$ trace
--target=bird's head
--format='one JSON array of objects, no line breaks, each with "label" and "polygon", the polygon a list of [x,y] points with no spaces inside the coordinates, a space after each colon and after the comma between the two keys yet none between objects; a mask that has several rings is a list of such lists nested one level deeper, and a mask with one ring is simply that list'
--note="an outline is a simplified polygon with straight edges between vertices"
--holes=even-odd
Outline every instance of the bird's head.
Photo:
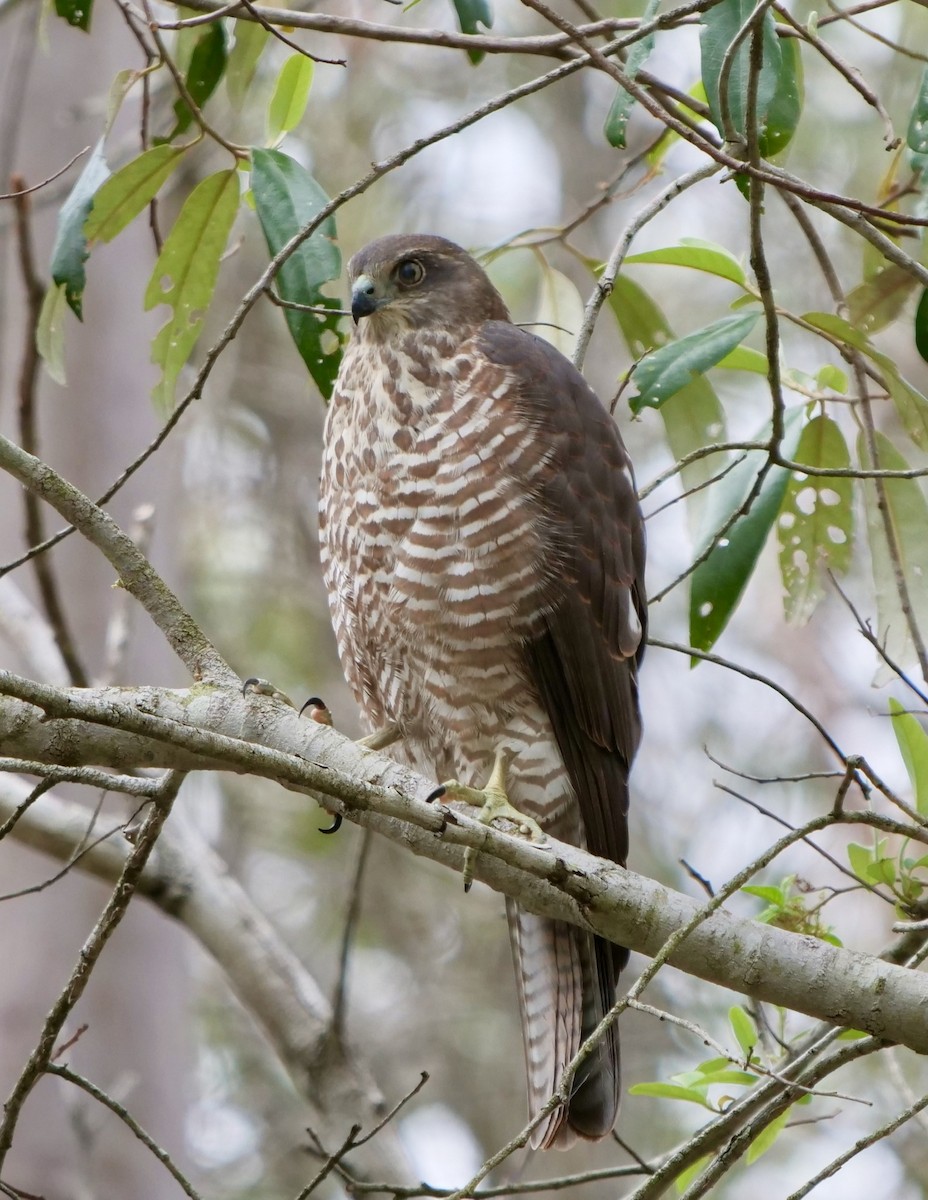
[{"label": "bird's head", "polygon": [[479,264],[461,247],[441,237],[424,235],[388,235],[369,244],[351,258],[348,268],[351,296],[351,311],[356,325],[363,320],[374,336],[429,327],[462,330],[473,328],[487,320],[508,320],[508,312],[502,299]]}]

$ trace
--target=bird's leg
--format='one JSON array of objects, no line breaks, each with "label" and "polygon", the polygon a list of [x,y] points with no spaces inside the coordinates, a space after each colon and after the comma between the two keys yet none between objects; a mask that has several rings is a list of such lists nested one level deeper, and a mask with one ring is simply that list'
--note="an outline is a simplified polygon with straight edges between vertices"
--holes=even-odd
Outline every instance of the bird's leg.
[{"label": "bird's leg", "polygon": [[[480,809],[476,819],[483,824],[489,825],[499,819],[506,819],[516,825],[521,834],[530,836],[532,842],[543,842],[547,837],[537,821],[516,809],[509,800],[506,790],[506,768],[511,753],[502,748],[496,750],[493,770],[487,783],[483,789],[471,788],[454,780],[444,783],[428,799],[444,798],[461,801]],[[473,848],[469,847],[465,851],[463,874],[465,892],[469,891],[472,885],[476,853]]]}]

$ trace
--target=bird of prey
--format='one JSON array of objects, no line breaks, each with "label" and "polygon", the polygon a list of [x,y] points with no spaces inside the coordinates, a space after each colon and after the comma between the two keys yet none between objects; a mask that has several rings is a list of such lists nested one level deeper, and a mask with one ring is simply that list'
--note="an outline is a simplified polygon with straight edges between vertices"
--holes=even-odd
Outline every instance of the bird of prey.
[{"label": "bird of prey", "polygon": [[[348,264],[355,331],[344,355],[326,423],[319,506],[323,568],[342,666],[371,729],[395,725],[405,759],[420,772],[482,790],[492,772],[513,805],[550,835],[623,865],[627,857],[628,774],[640,737],[637,671],[645,643],[644,532],[630,460],[614,422],[577,369],[551,345],[513,324],[503,300],[477,262],[458,245],[435,235],[381,237],[357,253]],[[507,901],[527,1059],[530,1111],[534,1117],[559,1085],[563,1070],[611,1005],[627,952],[570,925],[534,915]],[[580,1138],[599,1139],[612,1131],[619,1103],[619,1044],[615,1026],[576,1074],[568,1102],[550,1113],[534,1132],[534,1146],[566,1148]]]}]

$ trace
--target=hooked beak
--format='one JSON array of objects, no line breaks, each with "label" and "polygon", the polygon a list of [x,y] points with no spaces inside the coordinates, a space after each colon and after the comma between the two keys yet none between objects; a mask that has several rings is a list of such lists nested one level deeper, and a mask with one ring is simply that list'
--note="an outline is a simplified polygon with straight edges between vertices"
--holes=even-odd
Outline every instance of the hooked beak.
[{"label": "hooked beak", "polygon": [[373,313],[387,302],[385,298],[377,296],[374,281],[367,275],[360,275],[354,284],[352,290],[351,312],[355,325],[363,318]]}]

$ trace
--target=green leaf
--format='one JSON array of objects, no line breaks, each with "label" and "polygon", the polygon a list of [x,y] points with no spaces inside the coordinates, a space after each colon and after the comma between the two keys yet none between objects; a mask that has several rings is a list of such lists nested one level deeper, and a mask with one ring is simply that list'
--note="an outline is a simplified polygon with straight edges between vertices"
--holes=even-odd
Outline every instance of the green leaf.
[{"label": "green leaf", "polygon": [[[800,625],[806,623],[825,593],[824,576],[827,571],[839,574],[850,568],[853,530],[853,482],[850,477],[806,476],[795,473],[790,476],[777,524],[781,573],[785,591],[784,598],[785,616],[790,623]],[[849,469],[850,455],[839,427],[831,418],[820,416],[810,421],[803,430],[794,457],[796,461],[818,468]]]},{"label": "green leaf", "polygon": [[919,155],[928,154],[928,68],[924,68],[922,75],[918,94],[910,116],[905,143],[912,152]]},{"label": "green leaf", "polygon": [[584,314],[584,303],[578,289],[568,277],[544,263],[541,272],[541,282],[534,319],[539,326],[536,332],[568,358],[572,357]]},{"label": "green leaf", "polygon": [[715,1111],[702,1092],[694,1088],[688,1088],[673,1084],[658,1082],[636,1084],[628,1089],[630,1094],[672,1099],[684,1101],[697,1104],[711,1111]]},{"label": "green leaf", "polygon": [[644,407],[657,407],[687,384],[695,376],[703,373],[732,351],[752,330],[760,315],[756,312],[735,316],[725,317],[654,351],[638,363],[632,376],[639,393],[630,400],[632,411],[637,414]]},{"label": "green leaf", "polygon": [[[625,148],[627,124],[635,99],[625,88],[619,85],[604,124],[604,134],[609,144],[616,148]],[[628,54],[624,68],[625,74],[633,81],[653,49],[655,38],[653,32],[634,43]],[[655,16],[660,4],[660,0],[649,0],[641,19],[643,23],[649,22]]]},{"label": "green leaf", "polygon": [[[759,493],[747,513],[740,516],[693,573],[691,584],[690,611],[690,639],[693,647],[709,651],[725,628],[747,585],[781,505],[790,474],[784,468],[775,467],[767,472]],[[708,522],[710,533],[707,542],[715,539],[717,530],[725,526],[732,513],[742,508],[754,485],[759,469],[765,458],[763,452],[751,452],[715,487],[714,510]],[[788,458],[796,446],[803,409],[795,408],[787,412],[783,452]],[[769,438],[769,431],[755,440]]]},{"label": "green leaf", "polygon": [[53,380],[62,386],[66,386],[66,378],[64,364],[64,316],[67,299],[64,285],[53,285],[46,290],[36,328],[36,346],[48,373]]},{"label": "green leaf", "polygon": [[86,282],[84,264],[90,254],[84,233],[84,225],[96,192],[110,174],[104,155],[104,143],[102,138],[97,144],[59,213],[57,231],[52,253],[51,272],[54,283],[64,285],[67,302],[78,319],[82,319],[82,297]]},{"label": "green leaf", "polygon": [[[328,197],[304,168],[280,151],[256,149],[252,153],[252,187],[256,208],[270,253],[275,255],[328,204]],[[286,260],[277,276],[278,289],[285,301],[337,309],[339,303],[323,294],[322,287],[341,274],[341,256],[336,243],[335,220],[331,216]],[[322,394],[327,398],[331,393],[341,356],[340,318],[334,313],[321,318],[318,314],[287,309],[286,319],[297,348]]]},{"label": "green leaf", "polygon": [[749,1165],[755,1161],[771,1148],[788,1122],[791,1111],[789,1107],[767,1124],[752,1141],[746,1153],[746,1161]]},{"label": "green leaf", "polygon": [[[919,628],[928,629],[928,590],[923,583],[928,577],[928,505],[918,479],[889,479],[881,481],[886,511],[898,550],[899,565],[908,583],[909,597]],[[878,634],[889,658],[905,668],[916,661],[907,621],[899,599],[894,564],[889,550],[874,479],[863,480],[865,509],[877,608]],[[909,464],[887,438],[877,432],[875,439],[879,468],[889,470],[907,470]],[[869,469],[873,467],[863,434],[858,438],[858,455],[862,466]],[[877,678],[882,681],[893,676],[881,671]]]},{"label": "green leaf", "polygon": [[750,347],[744,346],[738,346],[715,365],[721,369],[740,370],[767,376],[769,365],[766,355]]},{"label": "green leaf", "polygon": [[893,728],[911,784],[917,810],[921,816],[928,816],[928,736],[915,716],[905,711],[895,699],[889,698],[889,707]]},{"label": "green leaf", "polygon": [[305,113],[314,73],[314,62],[304,55],[294,54],[286,60],[278,76],[268,109],[267,120],[267,137],[270,144],[276,145],[283,136],[297,126]]},{"label": "green leaf", "polygon": [[[730,60],[726,94],[720,95],[722,65],[738,32],[755,10],[754,0],[722,0],[704,13],[701,40],[702,77],[713,121],[723,137],[727,136],[725,117],[726,112],[734,135],[746,138],[746,118],[751,71],[750,62],[752,33],[742,38]],[[773,16],[769,9],[764,14],[762,26],[762,64],[757,84],[757,114],[760,152],[764,156],[780,152],[791,139],[799,119],[802,101],[801,66],[796,46],[785,50],[776,34]]]},{"label": "green leaf", "polygon": [[846,848],[849,863],[855,876],[862,881],[866,881],[869,868],[873,859],[872,849],[856,843],[849,843]]},{"label": "green leaf", "polygon": [[831,390],[843,395],[847,393],[848,387],[848,378],[846,373],[838,367],[832,364],[826,364],[818,370],[815,379],[816,385],[821,391]]},{"label": "green leaf", "polygon": [[883,266],[868,280],[855,287],[847,296],[848,319],[854,327],[866,333],[878,332],[898,317],[908,298],[917,286],[917,281],[908,271],[894,264],[888,264]]},{"label": "green leaf", "polygon": [[[206,31],[196,41],[185,78],[185,84],[192,100],[198,109],[202,109],[221,79],[227,63],[226,36],[223,24],[217,21],[209,25]],[[182,96],[174,103],[175,126],[165,140],[170,142],[188,129],[194,120],[193,112]]]},{"label": "green leaf", "polygon": [[928,449],[928,400],[901,375],[895,362],[887,355],[876,350],[865,334],[843,319],[833,314],[814,312],[804,314],[802,319],[836,339],[858,349],[880,368],[899,416],[908,435],[916,445],[923,449]]},{"label": "green leaf", "polygon": [[730,1007],[728,1015],[732,1029],[746,1059],[749,1059],[758,1043],[758,1034],[754,1022],[747,1012],[739,1005]]},{"label": "green leaf", "polygon": [[705,1085],[723,1085],[728,1084],[733,1085],[750,1086],[757,1082],[758,1076],[754,1073],[738,1070],[730,1068],[713,1072],[704,1072],[703,1079]]},{"label": "green leaf", "polygon": [[[493,15],[489,0],[453,0],[459,27],[462,33],[472,35],[479,33],[480,24],[488,29],[492,27],[493,21]],[[468,51],[468,56],[474,65],[479,64],[485,56],[485,52],[478,50]]]},{"label": "green leaf", "polygon": [[230,100],[235,109],[240,109],[256,72],[257,66],[270,34],[269,30],[255,21],[239,19],[234,22],[234,41],[232,49],[229,53],[225,75],[226,89]]},{"label": "green leaf", "polygon": [[740,889],[741,891],[758,897],[766,901],[770,904],[779,906],[783,904],[785,900],[785,896],[782,888],[774,886],[754,885],[746,885]]},{"label": "green leaf", "polygon": [[916,349],[923,360],[928,361],[928,287],[922,293],[916,311],[914,323],[914,333]]},{"label": "green leaf", "polygon": [[72,26],[89,32],[92,15],[93,0],[55,0],[55,10],[58,16],[66,20]]},{"label": "green leaf", "polygon": [[[670,450],[677,459],[725,437],[725,420],[724,411],[711,384],[703,376],[696,376],[659,408]],[[648,351],[673,341],[675,335],[659,307],[643,289],[623,274],[617,278],[610,299],[610,304],[631,355],[639,357]],[[687,509],[692,527],[696,528],[708,501],[708,491],[697,489],[725,464],[725,457],[715,455],[692,461],[681,472],[684,485],[691,493],[687,499]]]},{"label": "green leaf", "polygon": [[88,241],[109,242],[120,232],[147,206],[176,167],[187,150],[184,146],[177,147],[163,144],[151,148],[126,164],[103,184],[93,196],[91,210],[84,224],[84,235]]},{"label": "green leaf", "polygon": [[174,402],[176,381],[200,334],[204,314],[212,299],[222,254],[238,209],[239,197],[239,175],[234,168],[206,177],[188,196],[163,246],[145,293],[144,303],[147,310],[164,303],[172,308],[172,315],[156,336],[152,348],[152,361],[162,367],[162,377],[152,394],[161,413],[171,412]]},{"label": "green leaf", "polygon": [[727,250],[715,244],[695,239],[681,239],[681,244],[643,252],[626,257],[624,264],[648,263],[684,266],[724,278],[742,287],[746,287],[746,276],[738,260]]}]

